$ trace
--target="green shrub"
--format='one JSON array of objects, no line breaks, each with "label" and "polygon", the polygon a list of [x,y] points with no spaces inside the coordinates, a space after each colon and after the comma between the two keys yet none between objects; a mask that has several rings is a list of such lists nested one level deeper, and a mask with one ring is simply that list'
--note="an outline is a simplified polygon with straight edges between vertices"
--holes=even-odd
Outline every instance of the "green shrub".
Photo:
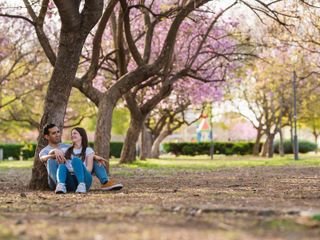
[{"label": "green shrub", "polygon": [[[116,158],[119,158],[121,154],[121,151],[123,146],[123,142],[111,142],[110,145],[110,157],[112,156]],[[93,142],[89,142],[89,146],[93,148],[94,148],[94,144]]]},{"label": "green shrub", "polygon": [[[211,143],[209,142],[194,143],[188,142],[182,142],[180,143],[165,143],[163,146],[165,152],[170,153],[177,155],[188,155],[192,156],[197,155],[210,155],[210,149]],[[252,154],[254,143],[250,142],[214,142],[214,154],[222,154],[229,155],[236,154],[243,155]]]},{"label": "green shrub", "polygon": [[20,155],[24,156],[23,157],[23,159],[26,159],[34,157],[36,146],[37,146],[36,143],[26,143],[21,147],[20,151]]},{"label": "green shrub", "polygon": [[22,144],[0,144],[0,148],[3,149],[3,157],[4,159],[8,159],[9,157],[13,157],[15,159],[19,159],[20,151],[21,147],[22,149]]},{"label": "green shrub", "polygon": [[197,155],[198,149],[196,148],[197,147],[191,144],[187,144],[183,146],[182,149],[182,154],[184,155],[188,155],[193,156]]},{"label": "green shrub", "polygon": [[[0,144],[0,149],[3,149],[3,158],[5,159],[9,159],[7,158],[12,157],[15,159],[19,159],[21,155],[22,156],[24,160],[25,159],[34,157],[36,147],[36,143],[27,143],[23,144]],[[122,142],[111,142],[110,145],[110,156],[112,156],[118,158],[120,157],[123,144]],[[93,142],[89,142],[89,147],[94,147]]]},{"label": "green shrub", "polygon": [[112,156],[116,158],[119,158],[121,154],[121,151],[123,146],[123,142],[111,142],[110,145],[110,156]]},{"label": "green shrub", "polygon": [[[317,145],[315,143],[308,141],[304,140],[300,140],[299,143],[299,152],[301,153],[305,153],[309,152],[314,151],[317,149]],[[293,152],[293,146],[291,141],[289,140],[285,140],[284,143],[284,152],[287,154],[292,154]],[[274,145],[275,153],[279,153],[279,141],[276,141]]]}]

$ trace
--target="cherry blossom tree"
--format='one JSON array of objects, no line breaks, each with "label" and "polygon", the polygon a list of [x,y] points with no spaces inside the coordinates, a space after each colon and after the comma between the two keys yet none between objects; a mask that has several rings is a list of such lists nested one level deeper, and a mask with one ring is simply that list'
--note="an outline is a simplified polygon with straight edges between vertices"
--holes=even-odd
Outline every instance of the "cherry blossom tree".
[{"label": "cherry blossom tree", "polygon": [[[99,109],[95,139],[95,147],[98,154],[108,158],[111,127],[112,112],[118,100],[132,88],[162,72],[166,73],[173,59],[176,40],[179,30],[185,19],[192,18],[192,13],[211,0],[169,1],[163,1],[162,8],[157,7],[154,1],[133,1],[127,2],[123,0],[110,0],[103,8],[103,1],[99,0],[91,1],[65,1],[55,0],[56,9],[49,0],[31,2],[24,0],[25,8],[23,14],[17,14],[13,12],[1,12],[0,16],[10,17],[25,21],[33,26],[40,44],[50,62],[54,66],[45,100],[43,116],[40,125],[40,129],[46,122],[53,122],[62,127],[69,97],[72,86],[76,87],[96,104]],[[243,0],[238,2],[250,8],[255,13],[261,12],[282,23],[283,19],[286,15],[274,10],[279,1],[264,3],[260,1],[247,1]],[[104,93],[94,87],[94,81],[98,74],[104,76],[106,74],[100,74],[99,70],[103,69],[110,73],[110,61],[115,63],[117,76],[115,80],[108,85]],[[38,184],[45,181],[45,172],[43,166],[36,157],[31,184],[33,188],[42,187]],[[135,10],[147,12],[150,18],[145,17],[144,31],[133,33],[131,21],[135,14]],[[110,32],[114,31],[113,42],[116,50],[106,51],[102,48],[103,37],[106,24],[112,22]],[[152,45],[152,35],[158,22],[167,23],[167,31],[163,31],[164,40],[162,45]],[[81,57],[86,48],[82,48],[91,30],[93,32],[91,56],[80,62]],[[49,21],[49,18],[54,17],[52,8],[58,10],[61,27],[57,27],[60,32],[59,36],[49,37],[53,26],[57,26],[56,21]],[[141,38],[145,39],[144,52],[140,52],[136,42]],[[37,153],[44,145],[43,137],[39,135]],[[159,48],[158,54],[152,59],[152,47]],[[126,70],[130,59],[133,67]],[[94,25],[100,20],[98,26],[94,29]],[[79,69],[79,64],[85,66]],[[128,51],[130,58],[126,58]],[[109,63],[105,60],[109,58]]]}]

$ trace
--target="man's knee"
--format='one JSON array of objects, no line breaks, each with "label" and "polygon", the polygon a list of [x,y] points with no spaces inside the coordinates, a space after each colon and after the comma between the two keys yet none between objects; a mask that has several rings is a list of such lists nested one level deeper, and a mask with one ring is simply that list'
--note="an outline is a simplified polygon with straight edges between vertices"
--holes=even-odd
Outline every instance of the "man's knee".
[{"label": "man's knee", "polygon": [[57,167],[58,165],[57,161],[54,159],[49,159],[47,162],[47,169],[50,168]]}]

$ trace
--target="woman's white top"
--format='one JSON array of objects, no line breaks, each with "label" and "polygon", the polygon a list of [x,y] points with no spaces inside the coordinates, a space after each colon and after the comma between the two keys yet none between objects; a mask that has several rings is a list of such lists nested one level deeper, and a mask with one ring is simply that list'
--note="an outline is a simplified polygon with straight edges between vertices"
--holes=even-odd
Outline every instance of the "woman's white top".
[{"label": "woman's white top", "polygon": [[[69,172],[74,172],[71,162],[71,160],[72,158],[77,157],[81,158],[80,157],[82,150],[82,148],[76,149],[74,147],[73,152],[71,155],[71,159],[68,159],[67,159],[65,164]],[[91,147],[87,147],[85,153],[85,160],[83,162],[84,166],[87,166],[87,157],[94,154],[94,151]],[[62,150],[65,154],[68,149],[69,148],[63,148]]]}]

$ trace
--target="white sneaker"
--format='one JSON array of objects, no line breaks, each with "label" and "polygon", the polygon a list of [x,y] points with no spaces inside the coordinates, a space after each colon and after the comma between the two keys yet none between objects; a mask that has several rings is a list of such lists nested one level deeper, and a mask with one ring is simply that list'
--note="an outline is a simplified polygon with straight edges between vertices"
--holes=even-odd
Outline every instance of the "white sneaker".
[{"label": "white sneaker", "polygon": [[67,192],[66,187],[64,183],[58,183],[56,187],[55,192],[57,194],[65,194]]},{"label": "white sneaker", "polygon": [[79,183],[76,190],[76,193],[86,193],[86,187],[85,183],[81,182],[83,183]]}]

